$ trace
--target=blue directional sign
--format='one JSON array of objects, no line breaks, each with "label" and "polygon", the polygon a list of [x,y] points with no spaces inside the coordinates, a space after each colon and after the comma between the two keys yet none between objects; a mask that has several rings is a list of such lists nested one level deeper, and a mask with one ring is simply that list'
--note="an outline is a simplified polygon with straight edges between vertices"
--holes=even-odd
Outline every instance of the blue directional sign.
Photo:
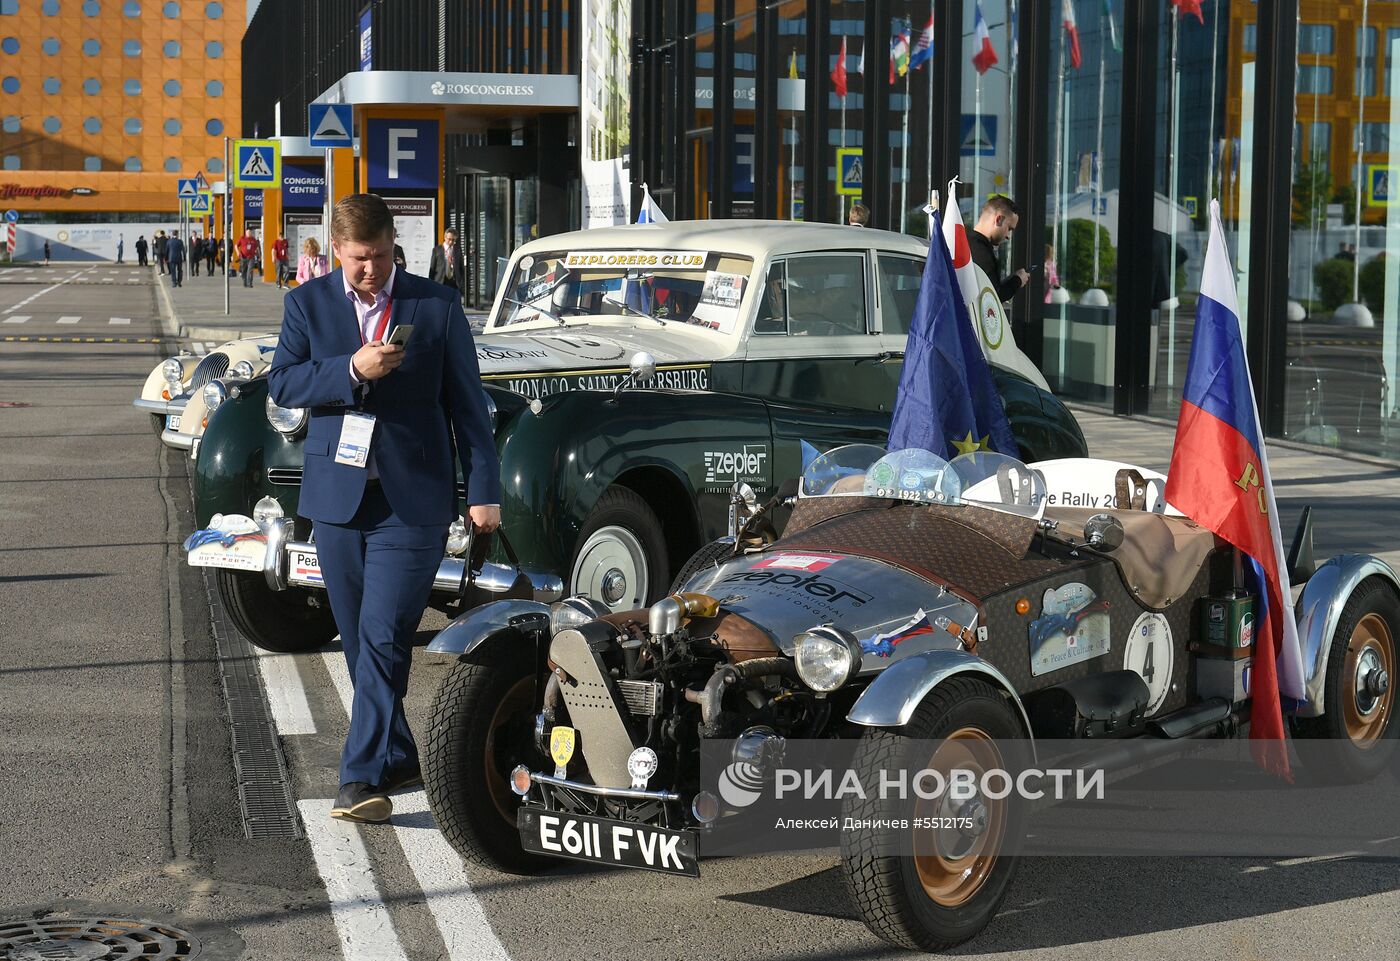
[{"label": "blue directional sign", "polygon": [[368,190],[389,188],[437,189],[439,185],[439,124],[437,120],[417,119],[405,120],[369,119],[361,130],[362,146],[368,158]]},{"label": "blue directional sign", "polygon": [[960,156],[995,156],[997,151],[997,138],[998,116],[990,114],[960,114]]},{"label": "blue directional sign", "polygon": [[332,148],[351,147],[353,143],[353,107],[348,104],[313,103],[308,106],[309,119],[308,124],[310,146],[317,148]]},{"label": "blue directional sign", "polygon": [[178,181],[178,197],[181,199],[191,199],[198,195],[200,188],[194,178],[180,178]]},{"label": "blue directional sign", "polygon": [[5,217],[6,222],[11,224],[16,223],[19,219],[19,215],[18,211],[14,209],[6,210]]}]

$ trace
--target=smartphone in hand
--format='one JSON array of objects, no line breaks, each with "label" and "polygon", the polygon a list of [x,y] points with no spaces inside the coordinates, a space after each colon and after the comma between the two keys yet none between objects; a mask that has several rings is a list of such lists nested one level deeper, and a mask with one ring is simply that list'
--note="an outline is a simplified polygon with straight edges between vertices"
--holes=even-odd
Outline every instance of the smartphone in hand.
[{"label": "smartphone in hand", "polygon": [[414,329],[413,325],[400,324],[395,326],[388,336],[385,342],[386,345],[393,345],[406,346]]}]

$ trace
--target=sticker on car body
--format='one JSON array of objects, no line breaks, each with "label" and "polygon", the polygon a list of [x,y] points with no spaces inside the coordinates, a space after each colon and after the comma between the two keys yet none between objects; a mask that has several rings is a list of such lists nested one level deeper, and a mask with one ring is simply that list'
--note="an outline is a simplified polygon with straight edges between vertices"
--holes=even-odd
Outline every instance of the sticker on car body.
[{"label": "sticker on car body", "polygon": [[834,564],[841,559],[839,555],[825,554],[780,552],[772,554],[752,566],[759,569],[769,569],[773,568],[814,572],[821,571]]},{"label": "sticker on car body", "polygon": [[1033,677],[1060,670],[1083,661],[1108,653],[1111,648],[1109,629],[1109,601],[1098,597],[1088,585],[1078,582],[1069,582],[1057,588],[1048,588],[1043,595],[1041,615],[1029,624],[1030,669]]}]

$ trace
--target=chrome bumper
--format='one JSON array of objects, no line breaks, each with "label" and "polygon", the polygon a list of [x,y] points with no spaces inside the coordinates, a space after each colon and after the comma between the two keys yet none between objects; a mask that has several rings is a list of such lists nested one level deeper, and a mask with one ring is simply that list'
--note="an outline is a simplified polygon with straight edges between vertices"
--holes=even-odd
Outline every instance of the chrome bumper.
[{"label": "chrome bumper", "polygon": [[[168,446],[184,450],[190,450],[195,440],[195,435],[173,430],[168,427],[162,431],[161,438],[162,442]],[[167,418],[167,425],[169,416],[178,416],[182,418],[188,404],[189,396],[183,395],[166,403],[164,407],[164,413]]]},{"label": "chrome bumper", "polygon": [[157,414],[161,416],[165,416],[167,412],[169,402],[165,400],[150,400],[139,397],[133,401],[133,406],[139,410],[153,414]]},{"label": "chrome bumper", "polygon": [[680,801],[680,796],[677,792],[629,788],[600,787],[596,785],[579,782],[542,773],[529,772],[531,783],[552,786],[597,796],[634,800],[650,800],[674,802]]}]

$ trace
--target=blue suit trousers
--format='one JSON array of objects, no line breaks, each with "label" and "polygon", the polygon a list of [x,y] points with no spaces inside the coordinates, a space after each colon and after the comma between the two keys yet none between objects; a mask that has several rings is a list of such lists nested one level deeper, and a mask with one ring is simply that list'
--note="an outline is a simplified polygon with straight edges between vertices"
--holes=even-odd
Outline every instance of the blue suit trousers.
[{"label": "blue suit trousers", "polygon": [[379,786],[391,772],[418,765],[418,751],[404,712],[413,641],[445,549],[447,525],[415,526],[403,524],[393,511],[377,482],[369,483],[356,514],[345,525],[316,521],[313,528],[321,567],[354,690],[350,724],[341,759],[340,783],[361,782]]}]

